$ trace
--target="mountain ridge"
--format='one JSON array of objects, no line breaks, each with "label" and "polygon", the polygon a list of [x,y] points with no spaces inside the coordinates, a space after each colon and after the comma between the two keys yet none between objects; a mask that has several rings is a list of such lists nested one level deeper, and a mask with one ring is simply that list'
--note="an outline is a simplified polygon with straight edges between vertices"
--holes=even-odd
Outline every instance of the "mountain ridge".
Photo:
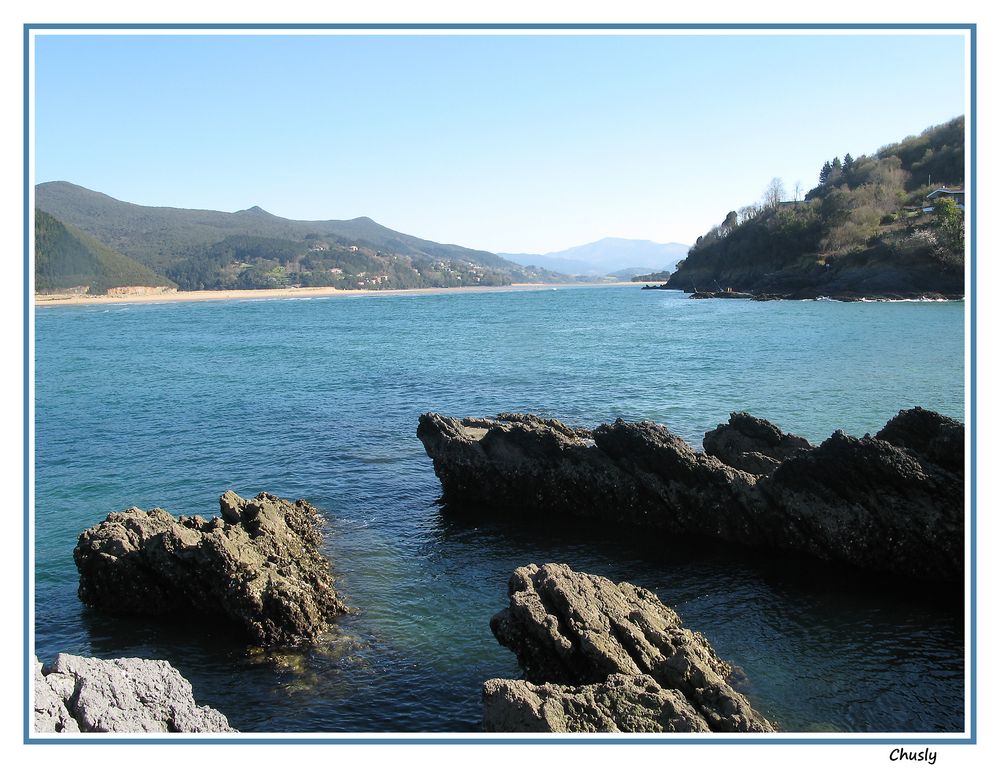
[{"label": "mountain ridge", "polygon": [[182,290],[271,288],[292,285],[350,288],[407,288],[473,285],[505,285],[514,282],[566,282],[568,278],[543,269],[527,268],[486,251],[431,241],[391,229],[366,216],[345,220],[295,220],[277,216],[256,205],[234,212],[134,204],[66,181],[52,181],[35,185],[36,208],[97,241],[106,248],[145,267]]},{"label": "mountain ridge", "polygon": [[[375,247],[394,246],[404,254],[443,258],[459,258],[489,267],[505,266],[504,261],[494,254],[453,244],[439,243],[390,229],[367,216],[344,220],[333,219],[307,220],[289,219],[272,214],[257,206],[235,212],[168,206],[145,206],[120,200],[104,193],[64,181],[52,181],[36,185],[36,207],[92,235],[125,255],[159,271],[170,260],[157,245],[156,231],[172,225],[182,225],[188,229],[180,239],[182,247],[210,244],[228,235],[248,234],[268,237],[301,238],[317,229],[328,230],[317,234],[364,240]],[[111,228],[105,224],[110,215],[120,221],[135,222],[142,231],[123,232],[121,227]],[[261,231],[245,232],[246,218],[253,218]]]},{"label": "mountain ridge", "polygon": [[514,253],[497,253],[501,257],[525,266],[535,266],[569,274],[592,276],[613,275],[617,276],[636,275],[655,270],[672,270],[678,261],[686,256],[690,246],[674,242],[663,243],[647,240],[612,237],[606,237],[599,240],[544,254]]}]

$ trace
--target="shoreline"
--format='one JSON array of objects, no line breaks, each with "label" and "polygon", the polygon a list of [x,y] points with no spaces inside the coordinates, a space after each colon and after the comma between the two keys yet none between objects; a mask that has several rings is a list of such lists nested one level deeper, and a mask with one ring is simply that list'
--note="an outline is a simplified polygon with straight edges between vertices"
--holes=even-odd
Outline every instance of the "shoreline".
[{"label": "shoreline", "polygon": [[691,299],[701,300],[712,299],[763,301],[828,301],[846,303],[901,302],[961,302],[965,300],[965,294],[942,293],[933,291],[892,293],[887,292],[866,294],[852,292],[810,295],[806,293],[757,293],[742,291],[689,291],[679,288],[670,288],[663,285],[654,285],[644,284],[642,290],[669,291],[683,292]]},{"label": "shoreline", "polygon": [[642,285],[634,282],[605,282],[593,283],[582,282],[578,283],[517,283],[505,286],[472,286],[401,289],[341,289],[326,287],[281,288],[277,289],[180,291],[169,293],[155,293],[120,296],[61,294],[34,294],[33,303],[34,308],[59,306],[142,304],[207,301],[303,299],[337,297],[431,295],[451,293],[486,293],[524,291],[586,287],[617,287]]}]

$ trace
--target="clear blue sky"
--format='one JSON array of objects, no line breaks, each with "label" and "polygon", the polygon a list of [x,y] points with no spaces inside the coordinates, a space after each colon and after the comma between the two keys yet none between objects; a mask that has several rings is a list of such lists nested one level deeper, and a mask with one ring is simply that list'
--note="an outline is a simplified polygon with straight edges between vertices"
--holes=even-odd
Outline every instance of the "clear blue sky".
[{"label": "clear blue sky", "polygon": [[370,218],[405,233],[492,251],[543,253],[611,236],[689,243],[735,208],[758,200],[771,177],[782,177],[790,195],[796,180],[812,188],[825,158],[863,154],[965,112],[963,39],[958,35],[801,35],[789,36],[133,36],[38,36],[36,42],[36,181],[67,180],[134,203],[233,211],[255,205],[290,219]]}]

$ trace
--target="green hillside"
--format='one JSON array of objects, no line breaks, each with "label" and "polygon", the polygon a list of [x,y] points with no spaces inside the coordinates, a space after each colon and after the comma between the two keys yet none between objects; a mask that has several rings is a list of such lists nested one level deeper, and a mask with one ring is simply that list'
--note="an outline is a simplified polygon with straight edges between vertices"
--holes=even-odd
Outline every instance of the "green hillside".
[{"label": "green hillside", "polygon": [[169,280],[133,260],[114,251],[87,234],[67,225],[43,211],[35,209],[35,292],[48,293],[87,285],[91,294],[103,294],[110,288],[125,286],[166,286],[173,285]]},{"label": "green hillside", "polygon": [[521,266],[488,252],[429,241],[392,230],[366,217],[348,220],[302,221],[281,218],[256,207],[232,213],[218,211],[142,206],[120,201],[103,194],[65,182],[50,182],[36,185],[36,206],[177,283],[181,290],[281,287],[285,285],[330,286],[344,288],[399,288],[504,285],[514,282],[558,281],[565,278],[543,269]]},{"label": "green hillside", "polygon": [[[721,223],[699,238],[667,283],[670,287],[692,292],[734,291],[804,297],[824,295],[861,296],[913,296],[937,293],[952,296],[964,294],[964,218],[951,199],[929,202],[925,196],[937,187],[962,188],[964,181],[964,117],[960,117],[885,147],[870,156],[834,158],[820,168],[819,183],[800,200],[787,201],[779,178],[772,180],[761,202],[728,213]],[[934,204],[936,211],[923,211]]]}]

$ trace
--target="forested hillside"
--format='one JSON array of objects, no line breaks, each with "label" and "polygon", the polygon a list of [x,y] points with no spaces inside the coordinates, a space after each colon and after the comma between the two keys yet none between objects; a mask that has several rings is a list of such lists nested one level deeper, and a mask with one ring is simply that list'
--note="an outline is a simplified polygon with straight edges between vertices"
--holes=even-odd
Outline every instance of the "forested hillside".
[{"label": "forested hillside", "polygon": [[933,189],[964,187],[964,117],[959,117],[887,146],[870,156],[834,158],[820,168],[818,185],[799,199],[788,200],[781,179],[771,180],[760,202],[729,212],[720,224],[699,238],[668,282],[669,287],[690,291],[739,291],[803,296],[830,295],[910,296],[931,293],[961,295],[964,291],[964,216],[949,196],[930,202],[925,198]]},{"label": "forested hillside", "polygon": [[87,287],[89,292],[95,294],[105,293],[108,289],[123,286],[171,286],[171,281],[129,258],[115,252],[92,237],[62,222],[41,210],[35,210],[35,292],[46,293],[73,288]]},{"label": "forested hillside", "polygon": [[[257,207],[233,213],[135,205],[65,182],[50,182],[36,186],[36,206],[85,233],[109,250],[121,253],[159,275],[162,282],[175,282],[180,290],[276,288],[291,285],[348,288],[404,288],[491,285],[558,280],[559,276],[546,270],[519,266],[491,253],[425,240],[391,230],[365,217],[350,220],[298,221],[277,217]],[[76,267],[60,263],[61,252],[42,254],[53,270],[65,272]]]}]

